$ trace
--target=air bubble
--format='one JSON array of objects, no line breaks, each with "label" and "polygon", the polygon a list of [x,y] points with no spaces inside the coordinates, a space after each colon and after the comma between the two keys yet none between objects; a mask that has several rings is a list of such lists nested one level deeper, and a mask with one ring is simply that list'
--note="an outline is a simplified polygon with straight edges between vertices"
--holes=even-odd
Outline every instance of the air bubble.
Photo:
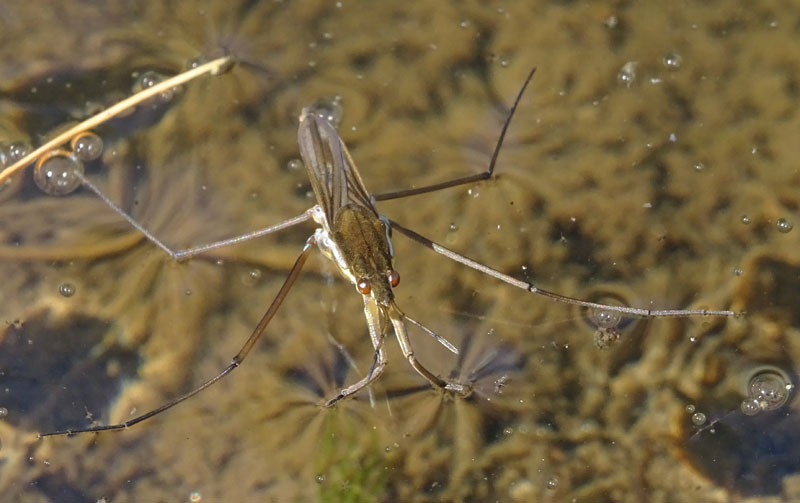
[{"label": "air bubble", "polygon": [[104,144],[100,136],[92,132],[87,131],[79,134],[72,139],[71,146],[75,157],[82,161],[92,161],[100,157],[103,151]]},{"label": "air bubble", "polygon": [[[132,88],[132,92],[136,93],[146,89],[148,89],[168,79],[168,77],[156,71],[147,71],[139,75]],[[181,87],[174,87],[159,94],[159,98],[164,102],[171,101],[179,91]]]},{"label": "air bubble", "polygon": [[747,398],[740,403],[740,409],[742,413],[748,416],[753,416],[757,414],[761,411],[758,400],[754,398]]},{"label": "air bubble", "polygon": [[[585,323],[592,329],[594,329],[593,338],[595,343],[598,348],[603,349],[607,348],[619,340],[623,329],[629,325],[632,320],[625,317],[623,313],[600,307],[580,307],[581,315]],[[622,296],[616,293],[609,292],[593,296],[590,300],[599,304],[605,304],[615,307],[626,307],[629,305]]]},{"label": "air bubble", "polygon": [[682,57],[678,54],[674,52],[670,52],[665,55],[662,59],[662,64],[670,70],[676,70],[680,68],[682,64]]},{"label": "air bubble", "polygon": [[685,411],[690,414],[692,414],[695,412],[696,408],[694,404],[687,404],[685,407]]},{"label": "air bubble", "polygon": [[[0,168],[4,168],[13,164],[28,154],[32,150],[26,143],[20,142],[12,142],[10,143],[0,142]],[[8,199],[19,191],[23,184],[23,177],[20,173],[16,173],[4,181],[0,183],[0,201]]]},{"label": "air bubble", "polygon": [[[12,164],[26,155],[30,152],[30,148],[22,142],[6,143],[0,142],[0,169]],[[0,201],[6,200],[11,197],[19,191],[23,185],[24,177],[19,172],[12,175],[2,182],[0,182]]]},{"label": "air bubble", "polygon": [[612,29],[617,27],[619,23],[619,19],[615,15],[611,15],[604,20],[603,23],[607,28]]},{"label": "air bubble", "polygon": [[8,143],[0,142],[0,166],[8,166],[14,163],[29,153],[30,153],[31,149],[25,142],[14,142]]},{"label": "air bubble", "polygon": [[747,215],[742,215],[740,220],[742,224],[747,225],[748,225],[752,222],[751,218]]},{"label": "air bubble", "polygon": [[63,282],[59,287],[59,294],[66,298],[72,297],[76,291],[74,284],[67,282]]},{"label": "air bubble", "polygon": [[588,318],[599,328],[614,328],[618,326],[622,318],[621,313],[614,311],[607,310],[599,308],[590,308],[588,311]]},{"label": "air bubble", "polygon": [[735,267],[733,271],[733,274],[736,276],[741,276],[743,273],[743,269],[740,267]]},{"label": "air bubble", "polygon": [[132,91],[137,92],[152,87],[165,80],[166,80],[166,77],[159,73],[154,71],[146,71],[140,74],[133,74],[136,78]]},{"label": "air bubble", "polygon": [[553,490],[557,488],[559,484],[559,480],[555,477],[551,477],[553,478],[549,479],[546,486],[548,490]]},{"label": "air bubble", "polygon": [[324,483],[326,478],[324,474],[317,474],[315,477],[315,481],[319,484],[323,484]]},{"label": "air bubble", "polygon": [[793,228],[793,223],[789,220],[782,217],[777,219],[776,224],[778,231],[784,234],[790,232]]},{"label": "air bubble", "polygon": [[302,169],[303,168],[303,164],[301,160],[296,158],[289,160],[286,165],[288,171],[297,171]]},{"label": "air bubble", "polygon": [[699,426],[704,425],[707,419],[707,415],[701,412],[696,412],[691,416],[691,420],[694,425]]},{"label": "air bubble", "polygon": [[36,163],[33,176],[35,182],[42,191],[50,195],[65,195],[70,193],[77,189],[81,182],[80,178],[75,173],[83,174],[84,170],[83,164],[72,153],[65,150],[59,149],[50,152],[40,157]]},{"label": "air bubble", "polygon": [[321,101],[317,102],[306,110],[306,113],[312,113],[324,119],[336,129],[338,129],[342,119],[343,113],[340,96],[336,96],[333,100]]},{"label": "air bubble", "polygon": [[639,63],[635,61],[629,61],[622,66],[617,75],[617,81],[627,87],[631,87],[635,83],[637,76],[637,69]]},{"label": "air bubble", "polygon": [[31,147],[23,142],[14,142],[9,144],[7,150],[9,158],[11,161],[15,162],[27,155],[31,152]]},{"label": "air bubble", "polygon": [[7,408],[3,407],[0,407],[0,419],[3,419],[8,416],[9,413]]},{"label": "air bubble", "polygon": [[699,172],[705,170],[705,165],[703,162],[698,161],[697,163],[696,161],[693,165],[694,170]]},{"label": "air bubble", "polygon": [[[188,69],[193,69],[220,57],[228,56],[228,52],[217,51],[219,54],[212,55],[200,56],[189,61],[187,65]],[[229,59],[209,73],[215,76],[224,74],[231,70],[235,65],[235,60],[229,56]]]},{"label": "air bubble", "polygon": [[760,370],[751,377],[748,384],[748,391],[749,397],[757,401],[760,410],[774,410],[779,408],[784,405],[787,401],[793,386],[784,373],[779,369],[771,367],[767,367]]},{"label": "air bubble", "polygon": [[254,286],[258,284],[262,277],[262,272],[259,268],[254,268],[249,270],[243,275],[241,280],[244,285],[249,286]]},{"label": "air bubble", "polygon": [[589,308],[584,312],[588,323],[595,327],[596,329],[593,335],[594,341],[597,347],[601,349],[606,349],[616,342],[622,336],[619,327],[622,320],[622,315],[618,312],[606,310],[599,308]]}]

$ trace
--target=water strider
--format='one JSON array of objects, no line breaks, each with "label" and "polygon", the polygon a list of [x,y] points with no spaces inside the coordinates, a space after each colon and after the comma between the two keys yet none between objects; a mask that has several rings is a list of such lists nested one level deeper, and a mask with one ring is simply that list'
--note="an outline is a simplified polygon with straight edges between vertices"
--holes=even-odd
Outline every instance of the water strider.
[{"label": "water strider", "polygon": [[81,184],[93,192],[156,245],[178,261],[207,251],[267,234],[311,220],[319,226],[309,238],[263,317],[229,365],[215,376],[186,393],[146,413],[119,424],[40,433],[40,437],[124,429],[156,415],[195,395],[229,374],[243,362],[282,304],[315,245],[333,262],[363,298],[365,317],[374,352],[371,368],[363,378],[342,390],[324,404],[328,407],[366,387],[381,375],[387,362],[384,344],[390,325],[408,363],[434,387],[463,395],[471,393],[470,386],[466,383],[445,380],[425,368],[416,357],[406,330],[406,321],[418,326],[452,352],[459,352],[454,346],[428,328],[404,314],[395,301],[393,289],[399,285],[400,276],[393,266],[392,230],[396,231],[448,258],[519,288],[561,302],[594,310],[605,318],[614,318],[607,313],[623,316],[650,317],[735,316],[735,312],[719,310],[653,310],[603,304],[572,298],[541,289],[528,282],[516,279],[446,248],[379,214],[375,206],[376,201],[401,198],[426,193],[488,179],[492,176],[498,154],[511,119],[535,70],[530,72],[516,97],[501,131],[488,168],[485,172],[419,188],[372,196],[368,191],[345,145],[332,125],[312,109],[304,109],[300,117],[298,132],[298,145],[318,203],[303,213],[278,224],[241,236],[184,250],[173,251],[114,203],[77,170],[73,174]]}]

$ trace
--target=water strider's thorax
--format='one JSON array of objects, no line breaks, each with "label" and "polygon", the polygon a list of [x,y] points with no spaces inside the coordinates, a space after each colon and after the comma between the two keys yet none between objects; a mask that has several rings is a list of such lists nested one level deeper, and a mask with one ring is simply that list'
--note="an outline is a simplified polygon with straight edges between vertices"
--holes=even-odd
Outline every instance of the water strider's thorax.
[{"label": "water strider's thorax", "polygon": [[[331,236],[349,267],[349,271],[354,279],[357,287],[362,294],[371,295],[379,305],[388,306],[394,299],[392,288],[392,249],[387,230],[387,224],[364,207],[352,204],[348,204],[336,212]],[[367,293],[363,290],[366,284]]]}]

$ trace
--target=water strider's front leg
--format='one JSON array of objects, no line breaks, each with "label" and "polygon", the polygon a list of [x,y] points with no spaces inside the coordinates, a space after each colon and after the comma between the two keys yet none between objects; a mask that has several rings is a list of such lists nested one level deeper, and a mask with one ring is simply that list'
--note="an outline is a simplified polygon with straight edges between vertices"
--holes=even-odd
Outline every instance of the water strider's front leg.
[{"label": "water strider's front leg", "polygon": [[176,261],[182,261],[194,256],[216,249],[250,240],[259,237],[287,228],[312,219],[315,207],[310,208],[301,214],[274,225],[231,238],[195,246],[186,249],[174,250],[154,234],[147,229],[107,196],[93,183],[81,173],[76,171],[74,175],[79,179],[84,187],[93,193],[115,212],[150,241]]}]

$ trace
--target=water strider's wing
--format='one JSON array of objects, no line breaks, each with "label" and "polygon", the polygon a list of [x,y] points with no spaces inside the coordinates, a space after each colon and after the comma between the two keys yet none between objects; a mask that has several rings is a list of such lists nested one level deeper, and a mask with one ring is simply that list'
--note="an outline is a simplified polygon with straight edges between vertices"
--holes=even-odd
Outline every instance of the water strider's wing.
[{"label": "water strider's wing", "polygon": [[337,212],[346,205],[355,205],[365,208],[377,217],[378,215],[356,167],[346,147],[336,131],[328,122],[308,109],[304,109],[300,119],[298,134],[298,142],[301,156],[306,167],[319,205],[324,210],[328,223],[332,229]]}]

